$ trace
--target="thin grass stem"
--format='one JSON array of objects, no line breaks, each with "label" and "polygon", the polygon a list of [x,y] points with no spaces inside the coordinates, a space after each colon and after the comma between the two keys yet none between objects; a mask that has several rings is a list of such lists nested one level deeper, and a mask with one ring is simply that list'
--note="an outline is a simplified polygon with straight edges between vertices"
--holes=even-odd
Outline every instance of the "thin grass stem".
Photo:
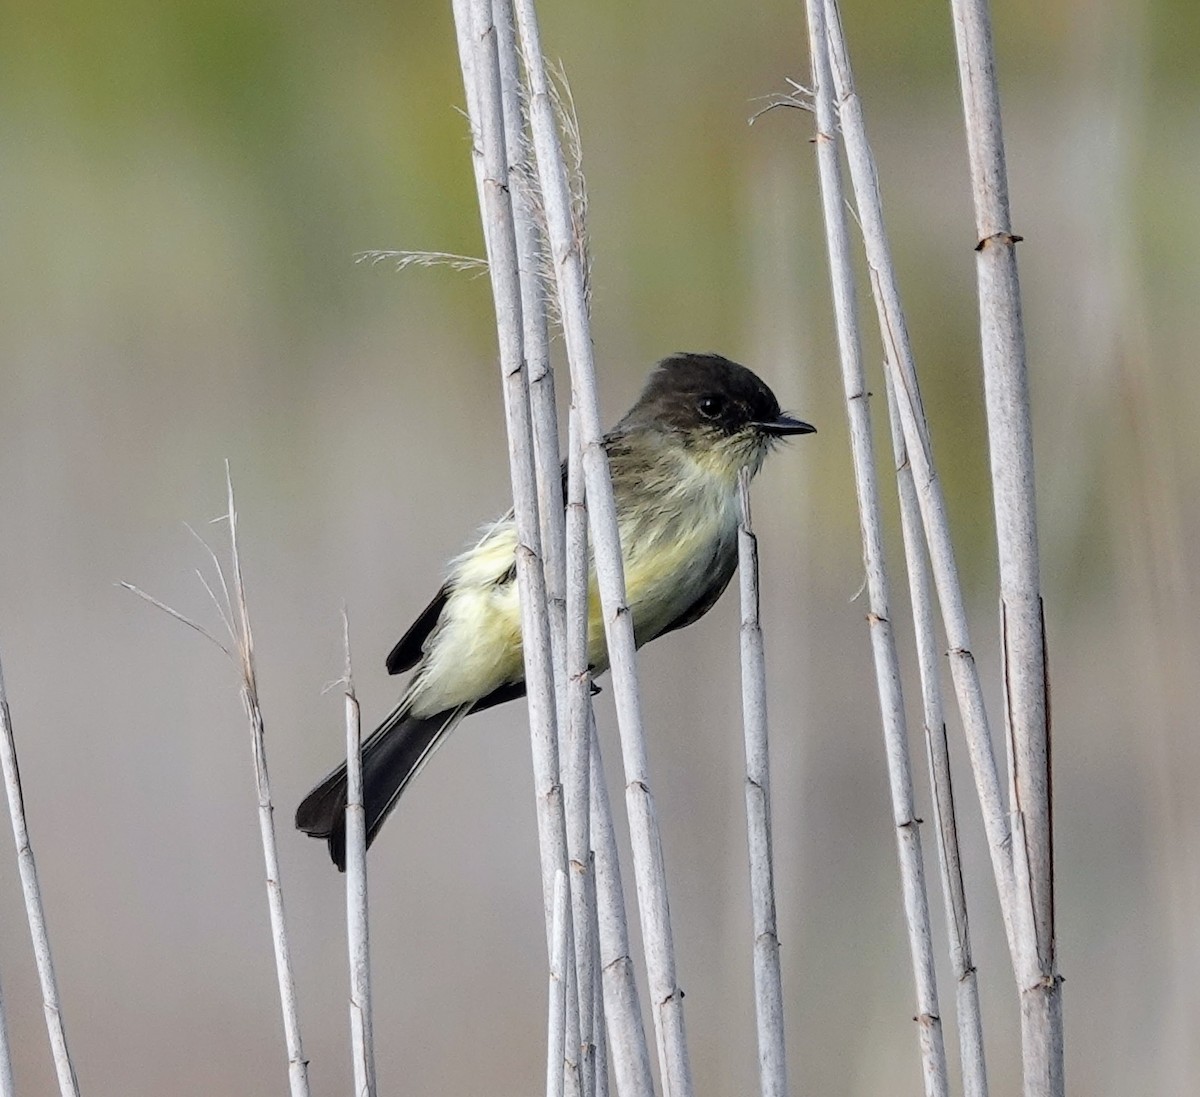
[{"label": "thin grass stem", "polygon": [[849,424],[869,605],[868,619],[880,703],[907,927],[917,1000],[917,1023],[925,1092],[930,1097],[947,1097],[949,1084],[940,1015],[918,819],[914,804],[901,680],[890,607],[890,582],[885,556],[882,515],[856,301],[838,153],[836,123],[826,21],[828,9],[818,0],[807,0],[807,12],[817,123],[816,143],[845,401]]},{"label": "thin grass stem", "polygon": [[[40,886],[26,819],[11,713],[4,684],[3,671],[0,666],[0,767],[3,773],[25,907],[42,994],[47,1028],[60,1094],[64,1097],[78,1097],[79,1089],[67,1042]],[[6,1039],[0,1069],[7,1071],[9,1089],[12,1090],[11,1067]]]},{"label": "thin grass stem", "polygon": [[15,1090],[6,1014],[2,989],[0,989],[0,1097],[15,1097]]},{"label": "thin grass stem", "polygon": [[361,714],[354,687],[347,616],[343,610],[343,634],[345,655],[344,692],[347,764],[346,843],[346,881],[347,933],[350,973],[349,1009],[355,1097],[374,1097],[376,1086],[371,997],[365,810],[363,800]]},{"label": "thin grass stem", "polygon": [[548,951],[551,947],[554,875],[567,867],[565,826],[559,781],[555,691],[544,573],[542,563],[533,436],[523,341],[522,296],[505,138],[503,94],[492,0],[455,0],[454,9],[468,110],[472,128],[475,170],[497,323],[502,383],[517,536],[515,560],[522,616],[522,630],[533,761]]},{"label": "thin grass stem", "polygon": [[900,511],[921,685],[925,734],[933,800],[935,829],[951,962],[955,980],[960,1058],[965,1097],[987,1097],[988,1090],[977,973],[973,964],[966,897],[959,851],[956,814],[939,672],[940,656],[936,641],[934,597],[916,491],[895,399],[889,394],[888,405],[900,503]]},{"label": "thin grass stem", "polygon": [[988,0],[951,0],[965,121],[977,240],[975,245],[984,386],[999,565],[1001,640],[1004,708],[1011,763],[1012,812],[1018,815],[1025,848],[1015,852],[1030,874],[1018,886],[1029,894],[1032,910],[1023,916],[1022,960],[1018,974],[1021,994],[1025,1089],[1026,1097],[1060,1097],[1064,1090],[1061,985],[1056,954],[1050,724],[1043,601],[1041,594],[1031,411],[1016,248],[1020,238],[1012,228],[995,57]]},{"label": "thin grass stem", "polygon": [[885,228],[874,156],[867,138],[861,103],[856,93],[837,6],[834,0],[825,0],[826,28],[840,131],[844,142],[887,365],[894,382],[890,390],[896,399],[914,479],[949,651],[950,667],[965,735],[1014,969],[1018,957],[1015,918],[1015,884],[1010,827],[999,780],[979,674],[971,646],[968,623],[942,486],[933,459],[931,438],[920,395],[919,383]]},{"label": "thin grass stem", "polygon": [[263,848],[269,913],[288,1062],[291,1097],[308,1097],[307,1061],[303,1053],[296,994],[286,922],[266,758],[264,723],[258,696],[252,637],[238,542],[237,515],[229,460],[225,462],[227,513],[218,520],[228,522],[233,582],[229,581],[215,551],[188,525],[188,530],[196,538],[212,562],[225,603],[216,598],[216,588],[201,575],[202,584],[231,636],[228,646],[200,624],[130,583],[119,584],[213,643],[234,663],[240,677],[240,697],[250,728],[260,836]]},{"label": "thin grass stem", "polygon": [[572,191],[556,124],[554,104],[545,69],[533,0],[516,0],[517,21],[528,80],[530,118],[572,381],[573,405],[578,411],[594,557],[621,739],[635,876],[653,1015],[659,1046],[664,1089],[668,1097],[691,1097],[693,1087],[687,1051],[681,991],[677,980],[662,847],[651,787],[638,684],[632,620],[627,603],[613,489],[604,444],[588,309],[586,250],[573,209]]},{"label": "thin grass stem", "polygon": [[[270,919],[289,1068],[289,1080],[292,1097],[308,1097],[307,1061],[303,1053],[296,993],[286,921],[266,755],[264,725],[257,687],[252,636],[238,541],[237,515],[230,466],[226,460],[227,517],[229,529],[232,575],[231,591],[233,602],[229,616],[236,626],[235,649],[242,675],[240,695],[250,725],[260,834],[263,848]],[[224,584],[224,573],[217,567]]]},{"label": "thin grass stem", "polygon": [[763,1097],[787,1097],[788,1089],[784,1031],[784,1008],[777,927],[772,846],[765,657],[759,610],[758,542],[752,530],[749,495],[749,469],[742,469],[739,484],[741,519],[738,531],[738,561],[741,614],[740,637],[742,676],[742,696],[746,765],[745,791],[753,933],[753,956],[760,1088]]},{"label": "thin grass stem", "polygon": [[565,873],[560,870],[556,873],[552,899],[551,942],[551,961],[549,979],[549,998],[547,1038],[546,1097],[564,1097],[564,1061],[567,1005],[567,975],[569,964],[569,907],[568,884]]},{"label": "thin grass stem", "polygon": [[612,815],[596,732],[589,705],[591,831],[594,850],[593,870],[597,912],[599,971],[613,1072],[619,1097],[653,1097],[654,1087],[650,1057],[628,935],[623,889]]},{"label": "thin grass stem", "polygon": [[591,680],[588,643],[590,609],[589,586],[588,521],[581,442],[576,411],[572,408],[569,425],[566,532],[566,682],[566,736],[562,759],[578,990],[580,1006],[584,1094],[594,1093],[597,1033],[604,1025],[603,1015],[595,1016],[595,989],[596,919],[590,814],[591,745]]}]

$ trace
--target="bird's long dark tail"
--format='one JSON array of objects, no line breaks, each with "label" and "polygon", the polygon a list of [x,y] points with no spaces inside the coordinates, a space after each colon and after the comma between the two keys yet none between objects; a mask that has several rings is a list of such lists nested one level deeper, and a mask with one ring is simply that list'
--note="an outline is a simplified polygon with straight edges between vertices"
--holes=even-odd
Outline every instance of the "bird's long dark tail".
[{"label": "bird's long dark tail", "polygon": [[[468,712],[471,706],[466,705],[424,718],[412,717],[402,703],[362,745],[362,755],[366,842],[369,846],[403,791],[449,733]],[[347,794],[347,771],[344,762],[318,784],[299,805],[295,819],[296,827],[311,836],[327,840],[331,858],[341,872],[345,870],[346,858],[345,818]]]}]

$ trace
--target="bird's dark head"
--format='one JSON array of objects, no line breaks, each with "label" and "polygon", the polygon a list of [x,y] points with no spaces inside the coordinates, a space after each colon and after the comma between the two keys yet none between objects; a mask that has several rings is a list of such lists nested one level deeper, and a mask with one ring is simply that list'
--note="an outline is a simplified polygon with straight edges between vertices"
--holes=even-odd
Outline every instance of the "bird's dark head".
[{"label": "bird's dark head", "polygon": [[781,438],[815,432],[815,427],[783,413],[771,389],[753,371],[716,354],[678,353],[660,362],[651,374],[637,402],[620,423],[618,430],[651,430],[669,434],[702,463],[735,477],[738,469],[746,465],[756,472],[769,448]]}]

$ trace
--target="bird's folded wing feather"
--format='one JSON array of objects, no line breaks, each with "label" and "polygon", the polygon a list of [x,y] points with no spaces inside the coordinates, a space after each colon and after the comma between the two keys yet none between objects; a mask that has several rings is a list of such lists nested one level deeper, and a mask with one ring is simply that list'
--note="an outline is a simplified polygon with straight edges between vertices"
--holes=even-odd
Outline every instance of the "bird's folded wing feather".
[{"label": "bird's folded wing feather", "polygon": [[387,657],[386,667],[389,674],[395,675],[411,669],[422,657],[424,644],[436,625],[449,596],[449,583],[442,586],[429,604],[395,645]]}]

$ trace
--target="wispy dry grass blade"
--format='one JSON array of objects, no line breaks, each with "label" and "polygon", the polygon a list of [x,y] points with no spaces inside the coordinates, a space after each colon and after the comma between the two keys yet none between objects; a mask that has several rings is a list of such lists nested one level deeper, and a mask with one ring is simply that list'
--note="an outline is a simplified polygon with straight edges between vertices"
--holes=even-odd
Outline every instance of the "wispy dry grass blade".
[{"label": "wispy dry grass blade", "polygon": [[257,687],[252,636],[238,541],[237,514],[229,465],[226,461],[226,479],[232,575],[233,614],[237,628],[235,648],[242,670],[241,694],[244,710],[250,723],[260,832],[263,847],[268,900],[287,1050],[292,1097],[307,1097],[309,1091],[306,1060],[303,1053],[295,986],[286,921],[266,757],[264,725]]},{"label": "wispy dry grass blade", "polygon": [[[78,1097],[79,1089],[69,1052],[62,1015],[52,954],[36,866],[30,840],[21,785],[11,713],[4,684],[3,670],[0,666],[0,765],[2,769],[16,849],[19,873],[37,970],[41,987],[48,1034],[61,1097]],[[11,1067],[6,1043],[3,1057],[7,1066],[11,1091]]]},{"label": "wispy dry grass blade", "polygon": [[229,461],[225,461],[227,510],[223,520],[229,525],[231,576],[228,581],[217,554],[197,535],[213,563],[226,604],[217,599],[212,583],[200,579],[231,635],[228,646],[190,618],[129,583],[120,584],[205,637],[227,655],[239,670],[240,698],[250,727],[260,835],[263,848],[269,911],[288,1062],[291,1097],[308,1097],[307,1061],[303,1053],[296,994],[286,922],[265,747],[264,723],[258,694],[252,636],[238,541],[237,515]]},{"label": "wispy dry grass blade", "polygon": [[403,271],[411,267],[431,268],[436,267],[444,267],[457,272],[468,272],[483,274],[488,270],[487,260],[482,258],[435,251],[403,250],[370,250],[355,255],[355,263],[375,266],[385,263],[393,263],[397,271]]},{"label": "wispy dry grass blade", "polygon": [[741,517],[738,533],[739,580],[741,607],[742,696],[746,761],[745,790],[753,931],[753,963],[755,990],[760,1088],[763,1097],[787,1097],[788,1088],[784,1033],[784,1011],[777,928],[772,845],[765,659],[759,609],[758,548],[751,524],[748,469],[742,469],[739,485]]}]

